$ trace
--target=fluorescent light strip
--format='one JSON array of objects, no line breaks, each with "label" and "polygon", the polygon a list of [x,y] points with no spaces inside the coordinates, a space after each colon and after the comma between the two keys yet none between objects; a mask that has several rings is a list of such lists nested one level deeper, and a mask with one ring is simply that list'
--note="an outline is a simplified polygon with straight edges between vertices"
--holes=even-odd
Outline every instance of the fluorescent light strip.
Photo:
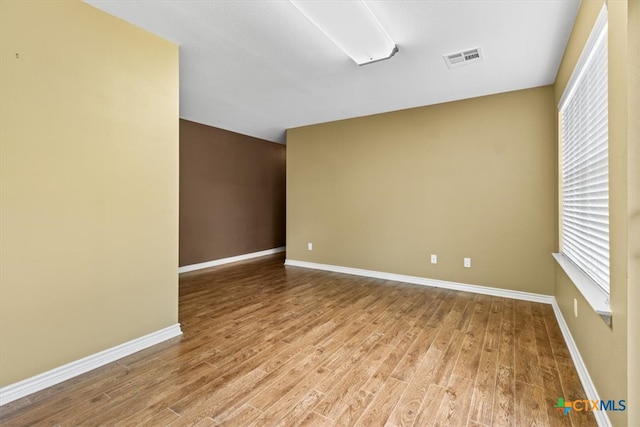
[{"label": "fluorescent light strip", "polygon": [[342,1],[317,1],[289,0],[295,7],[333,42],[359,65],[362,65],[387,59],[393,56],[398,50],[394,42],[386,32],[364,1],[360,0]]}]

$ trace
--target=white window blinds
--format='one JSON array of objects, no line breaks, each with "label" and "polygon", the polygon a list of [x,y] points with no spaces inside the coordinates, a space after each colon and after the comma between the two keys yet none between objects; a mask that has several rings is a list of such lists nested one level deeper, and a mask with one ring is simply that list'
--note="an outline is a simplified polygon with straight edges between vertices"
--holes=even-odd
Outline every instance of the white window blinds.
[{"label": "white window blinds", "polygon": [[607,10],[605,5],[602,10],[559,104],[561,124],[561,185],[562,195],[561,218],[561,251],[593,281],[608,293],[609,289],[609,213],[608,146],[608,89]]}]

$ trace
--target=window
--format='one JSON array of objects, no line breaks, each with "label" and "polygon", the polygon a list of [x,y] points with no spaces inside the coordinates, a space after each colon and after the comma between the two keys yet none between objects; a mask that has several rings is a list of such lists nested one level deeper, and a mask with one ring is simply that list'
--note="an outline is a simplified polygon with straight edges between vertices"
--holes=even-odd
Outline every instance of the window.
[{"label": "window", "polygon": [[[585,295],[584,287],[596,287],[588,292],[605,295],[606,305],[608,310],[609,278],[609,209],[608,152],[608,91],[607,10],[604,6],[579,59],[559,104],[560,127],[561,183],[561,255],[563,262],[573,264],[570,268],[582,276],[576,284]],[[575,283],[576,279],[566,271]]]}]

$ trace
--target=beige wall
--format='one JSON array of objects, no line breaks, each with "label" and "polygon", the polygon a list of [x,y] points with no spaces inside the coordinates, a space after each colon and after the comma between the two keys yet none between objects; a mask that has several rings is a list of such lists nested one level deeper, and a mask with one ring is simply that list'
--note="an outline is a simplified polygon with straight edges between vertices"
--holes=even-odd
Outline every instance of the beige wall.
[{"label": "beige wall", "polygon": [[[293,129],[287,131],[287,259],[367,269],[551,295],[554,288],[554,262],[550,254],[554,249],[555,161],[555,120],[553,87],[527,90]],[[463,268],[463,257],[472,257],[472,269]],[[438,265],[431,265],[428,256],[438,254]],[[307,242],[313,242],[313,251],[307,251]]]},{"label": "beige wall", "polygon": [[[628,107],[628,167],[629,221],[628,240],[629,244],[628,251],[629,260],[628,295],[627,305],[628,309],[628,396],[629,402],[640,402],[640,251],[640,118],[640,77],[640,45],[640,1],[635,0],[628,3],[628,50],[629,54],[628,83],[629,102]],[[629,425],[640,425],[640,405],[635,404],[630,406],[628,416]]]},{"label": "beige wall", "polygon": [[[630,232],[630,203],[633,190],[627,183],[633,162],[628,155],[628,134],[627,119],[631,117],[628,110],[629,78],[627,47],[627,1],[609,1],[609,144],[611,293],[610,301],[613,314],[612,326],[608,326],[594,312],[560,267],[556,267],[556,298],[601,399],[627,399],[629,407],[636,406],[627,393],[627,378],[629,365],[627,359],[628,311],[640,311],[639,300],[630,298],[631,276],[628,276],[630,263],[628,243],[633,240],[637,245],[637,236],[632,240]],[[556,100],[561,96],[603,4],[603,1],[583,1],[555,84]],[[608,412],[609,416],[614,425],[627,425],[627,412]],[[576,319],[573,314],[573,298],[578,299],[579,315]],[[637,341],[637,334],[631,341]]]},{"label": "beige wall", "polygon": [[0,1],[1,59],[1,186],[0,385],[4,386],[177,323],[178,147],[178,47],[82,3],[74,1],[20,2]]}]

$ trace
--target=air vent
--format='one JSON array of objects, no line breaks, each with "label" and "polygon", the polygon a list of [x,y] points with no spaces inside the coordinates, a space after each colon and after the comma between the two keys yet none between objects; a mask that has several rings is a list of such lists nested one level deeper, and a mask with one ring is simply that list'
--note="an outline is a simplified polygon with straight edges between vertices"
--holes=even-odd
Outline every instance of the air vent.
[{"label": "air vent", "polygon": [[482,61],[483,57],[481,48],[475,48],[460,52],[444,55],[443,57],[448,67],[451,68],[459,67],[470,63]]}]

